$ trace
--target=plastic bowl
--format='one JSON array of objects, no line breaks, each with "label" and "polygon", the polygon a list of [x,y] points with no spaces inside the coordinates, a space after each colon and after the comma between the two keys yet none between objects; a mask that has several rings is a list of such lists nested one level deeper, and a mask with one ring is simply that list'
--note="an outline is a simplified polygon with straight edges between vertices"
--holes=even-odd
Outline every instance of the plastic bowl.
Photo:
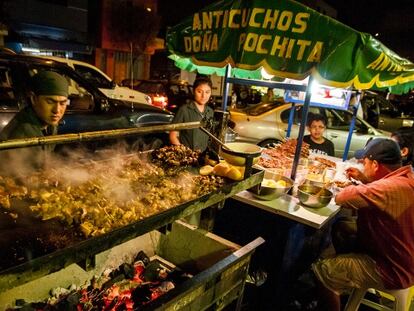
[{"label": "plastic bowl", "polygon": [[304,184],[298,187],[298,197],[300,202],[304,205],[314,208],[319,208],[324,207],[328,205],[332,198],[333,194],[330,190],[320,187],[312,185]]},{"label": "plastic bowl", "polygon": [[245,166],[247,158],[252,158],[252,164],[256,164],[259,159],[261,154],[262,148],[254,144],[246,143],[232,142],[234,143],[228,143],[224,145],[227,147],[221,147],[219,155],[230,164],[238,166]]},{"label": "plastic bowl", "polygon": [[[265,177],[261,183],[256,188],[252,189],[253,195],[257,198],[263,200],[273,200],[290,191],[293,185],[293,180],[289,178],[282,175],[277,175],[267,176],[267,179],[265,173]],[[286,185],[285,187],[281,187],[278,183],[281,179]]]}]

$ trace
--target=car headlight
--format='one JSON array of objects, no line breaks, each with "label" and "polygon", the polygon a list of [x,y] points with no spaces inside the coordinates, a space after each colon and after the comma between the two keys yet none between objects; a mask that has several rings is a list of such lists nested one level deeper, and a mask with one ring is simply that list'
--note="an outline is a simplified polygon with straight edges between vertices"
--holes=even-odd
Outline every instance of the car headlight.
[{"label": "car headlight", "polygon": [[402,123],[402,126],[405,127],[412,127],[414,124],[414,120],[408,119],[404,119]]}]

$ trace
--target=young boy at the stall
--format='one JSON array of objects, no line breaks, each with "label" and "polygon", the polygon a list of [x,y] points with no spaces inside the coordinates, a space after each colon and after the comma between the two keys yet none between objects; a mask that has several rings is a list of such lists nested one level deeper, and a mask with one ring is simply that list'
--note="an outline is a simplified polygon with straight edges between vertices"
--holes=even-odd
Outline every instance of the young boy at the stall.
[{"label": "young boy at the stall", "polygon": [[331,156],[335,155],[333,142],[323,136],[326,128],[326,120],[323,115],[319,114],[309,114],[309,116],[307,124],[308,130],[310,134],[304,136],[303,141],[310,145],[310,151],[314,153]]}]

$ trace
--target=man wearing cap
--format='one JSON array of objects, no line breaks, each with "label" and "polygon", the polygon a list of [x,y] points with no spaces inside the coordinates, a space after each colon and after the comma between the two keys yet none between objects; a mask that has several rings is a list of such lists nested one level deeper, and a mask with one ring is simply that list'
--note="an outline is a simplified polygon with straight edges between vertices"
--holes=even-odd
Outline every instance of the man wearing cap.
[{"label": "man wearing cap", "polygon": [[31,97],[31,105],[20,111],[6,126],[0,133],[0,140],[4,140],[22,138],[52,135],[57,133],[57,125],[65,113],[68,100],[68,82],[64,77],[53,71],[43,71],[33,76],[31,81],[33,93]]},{"label": "man wearing cap", "polygon": [[377,138],[369,142],[364,149],[356,152],[355,157],[363,159],[364,173],[352,167],[347,172],[349,176],[362,181],[360,185],[347,187],[337,194],[335,198],[337,204],[357,211],[356,230],[356,248],[348,254],[341,254],[334,257],[317,261],[311,267],[320,283],[322,309],[331,310],[340,310],[340,294],[350,292],[353,288],[400,289],[414,285],[414,175],[410,165],[402,166],[400,149],[397,143],[391,139]]},{"label": "man wearing cap", "polygon": [[[31,80],[31,84],[33,92],[31,95],[31,105],[21,110],[4,128],[0,133],[0,141],[12,139],[38,137],[57,134],[57,127],[65,112],[68,102],[68,82],[66,78],[53,71],[41,71],[33,76]],[[54,145],[45,145],[43,146],[26,148],[30,150],[30,154],[34,155],[38,152],[42,153],[54,150]],[[13,159],[26,153],[18,149],[7,151],[9,155],[13,154]]]}]

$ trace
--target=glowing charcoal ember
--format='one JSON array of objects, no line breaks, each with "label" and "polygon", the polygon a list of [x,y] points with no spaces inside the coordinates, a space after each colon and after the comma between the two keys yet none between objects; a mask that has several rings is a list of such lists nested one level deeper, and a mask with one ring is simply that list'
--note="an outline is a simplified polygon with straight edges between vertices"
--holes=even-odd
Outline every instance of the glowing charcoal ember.
[{"label": "glowing charcoal ember", "polygon": [[[70,289],[58,288],[52,290],[51,293],[55,296],[42,303],[42,310],[58,310],[72,304],[74,310],[111,310],[115,311],[120,310],[136,310],[141,306],[145,305],[171,290],[175,288],[175,280],[185,275],[188,280],[189,276],[176,270],[172,271],[164,267],[158,260],[152,261],[147,261],[145,253],[141,252],[136,256],[142,259],[131,264],[124,263],[117,269],[108,274],[112,277],[108,280],[106,276],[101,277],[104,281],[94,278],[89,286],[82,288],[71,287]],[[130,269],[134,270],[132,279],[125,278],[125,272]],[[155,278],[151,280],[145,279],[144,274],[148,274]],[[40,305],[37,303],[25,305],[32,308]]]}]

